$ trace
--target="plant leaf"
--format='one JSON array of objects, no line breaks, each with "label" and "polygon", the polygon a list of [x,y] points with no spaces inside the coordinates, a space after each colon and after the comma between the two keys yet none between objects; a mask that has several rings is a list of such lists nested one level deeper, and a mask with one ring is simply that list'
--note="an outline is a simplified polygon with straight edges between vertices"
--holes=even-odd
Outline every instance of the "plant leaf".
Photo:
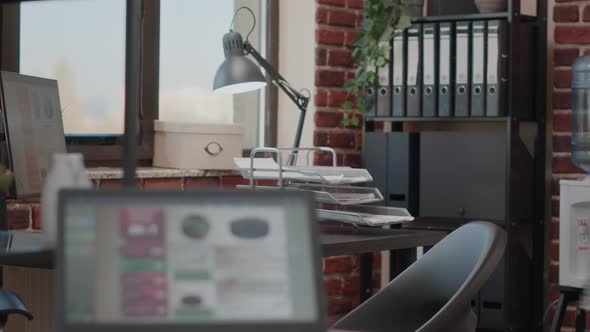
[{"label": "plant leaf", "polygon": [[396,26],[399,29],[404,29],[408,28],[412,25],[410,17],[406,15],[401,15],[398,20]]},{"label": "plant leaf", "polygon": [[367,102],[368,104],[367,97],[364,95],[362,95],[359,99],[357,105],[357,109],[363,112],[366,110]]},{"label": "plant leaf", "polygon": [[345,110],[351,110],[353,107],[353,103],[350,101],[346,101],[342,104],[342,108]]},{"label": "plant leaf", "polygon": [[343,125],[345,128],[350,126],[351,122],[350,118],[345,114],[345,115],[342,121]]},{"label": "plant leaf", "polygon": [[[377,78],[376,69],[386,65],[389,57],[390,47],[388,42],[392,40],[394,28],[406,27],[411,23],[409,17],[402,17],[402,2],[405,3],[410,0],[386,0],[387,4],[382,0],[363,0],[363,17],[359,30],[355,36],[353,43],[353,59],[356,65],[355,72],[355,76],[345,82],[344,88],[348,93],[359,96],[355,107],[361,111],[368,109],[367,105],[374,102],[373,98],[368,98],[362,94],[363,90],[368,86],[374,86]],[[343,108],[348,110],[354,108],[353,103],[344,103]]]},{"label": "plant leaf", "polygon": [[353,116],[350,120],[350,124],[354,127],[359,127],[360,123],[359,118],[357,116]]},{"label": "plant leaf", "polygon": [[394,30],[392,26],[388,25],[384,31],[379,39],[379,41],[389,41],[393,35],[393,32]]}]

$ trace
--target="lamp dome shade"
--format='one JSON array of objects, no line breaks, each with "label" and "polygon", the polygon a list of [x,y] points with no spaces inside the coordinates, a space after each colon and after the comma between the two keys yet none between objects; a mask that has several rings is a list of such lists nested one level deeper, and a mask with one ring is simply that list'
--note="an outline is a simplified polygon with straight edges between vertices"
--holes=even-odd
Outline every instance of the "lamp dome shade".
[{"label": "lamp dome shade", "polygon": [[266,86],[266,81],[257,65],[245,56],[243,40],[241,34],[231,31],[223,36],[223,41],[225,60],[215,74],[213,89],[215,93],[228,93],[232,94],[252,91]]},{"label": "lamp dome shade", "polygon": [[213,87],[215,93],[231,93],[229,94],[241,93],[256,90],[266,86],[266,80],[257,66],[249,59],[245,56],[241,55],[242,56],[231,56],[225,60],[217,71],[215,77]]}]

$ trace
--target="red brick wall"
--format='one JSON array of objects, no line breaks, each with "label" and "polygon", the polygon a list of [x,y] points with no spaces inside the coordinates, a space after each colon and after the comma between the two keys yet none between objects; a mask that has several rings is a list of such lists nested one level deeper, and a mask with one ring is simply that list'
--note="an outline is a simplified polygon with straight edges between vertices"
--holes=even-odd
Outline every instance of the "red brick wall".
[{"label": "red brick wall", "polygon": [[[316,128],[314,132],[314,146],[333,146],[337,152],[338,165],[361,167],[362,130],[358,128],[343,128],[343,114],[341,106],[345,101],[355,99],[343,90],[344,81],[354,75],[354,69],[351,45],[362,18],[363,0],[316,0],[316,15],[315,84],[315,103],[316,111],[314,120]],[[329,321],[334,322],[359,304],[360,284],[359,276],[360,268],[360,257],[339,256],[324,259],[325,288],[327,293]],[[376,290],[379,286],[380,272],[380,254],[374,254],[373,286]],[[331,156],[327,154],[317,154],[314,162],[319,165],[331,165]],[[360,112],[353,112],[354,116],[361,118]]]},{"label": "red brick wall", "polygon": [[[314,120],[316,127],[314,134],[314,145],[319,146],[330,146],[336,148],[338,153],[338,164],[357,166],[361,166],[361,157],[362,137],[360,128],[343,128],[342,122],[344,114],[340,106],[347,100],[353,99],[343,89],[345,80],[352,77],[354,73],[351,45],[362,17],[363,0],[316,0],[317,6],[316,15],[315,84],[316,88],[315,101],[316,111]],[[316,156],[316,164],[328,165],[332,162],[328,155],[324,154]],[[354,112],[355,116],[360,117],[360,113]]]},{"label": "red brick wall", "polygon": [[[550,287],[549,300],[554,301],[559,294],[554,286],[558,283],[559,267],[559,179],[580,178],[584,173],[571,163],[571,88],[571,65],[576,57],[590,53],[590,1],[555,0],[549,14],[552,18],[548,33],[553,54],[548,55],[553,60],[550,64],[552,71],[552,130],[553,150],[552,154],[551,215],[549,230],[550,243],[547,252],[549,256],[549,277]],[[569,306],[565,320],[564,331],[570,331],[574,321],[574,308]],[[588,327],[590,322],[590,314],[586,318]]]},{"label": "red brick wall", "polygon": [[[137,179],[137,186],[141,188],[180,189],[215,188],[224,188],[235,187],[236,184],[247,184],[247,182],[238,176],[220,176],[218,177],[202,177],[198,178],[194,177],[176,178],[153,178]],[[17,200],[11,199],[8,200],[8,224],[10,229],[17,230],[41,230],[40,205],[40,201],[37,197],[32,199]],[[115,179],[105,179],[101,180],[94,180],[93,182],[97,188],[109,188],[121,186],[121,180]]]}]

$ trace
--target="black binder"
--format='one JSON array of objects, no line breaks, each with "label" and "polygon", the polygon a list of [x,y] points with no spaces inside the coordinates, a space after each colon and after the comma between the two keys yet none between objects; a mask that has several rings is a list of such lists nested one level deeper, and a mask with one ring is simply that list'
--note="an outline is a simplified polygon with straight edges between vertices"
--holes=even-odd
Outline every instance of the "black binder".
[{"label": "black binder", "polygon": [[405,87],[406,79],[406,54],[405,31],[403,30],[399,29],[394,31],[394,34],[392,50],[392,60],[393,64],[392,77],[392,101],[393,105],[392,112],[392,116],[402,117],[406,116],[406,91]]},{"label": "black binder", "polygon": [[507,49],[506,26],[506,21],[494,20],[496,21],[489,21],[487,27],[487,81],[486,90],[487,94],[486,99],[486,116],[502,116],[506,115],[507,76],[507,64],[508,58]]},{"label": "black binder", "polygon": [[454,48],[453,27],[452,23],[441,23],[439,26],[438,58],[439,62],[438,67],[438,117],[447,117],[452,116],[454,108],[453,102],[454,90],[452,82],[452,79],[454,71],[454,63],[453,58]]},{"label": "black binder", "polygon": [[412,117],[417,117],[421,115],[422,102],[421,93],[421,61],[421,25],[414,25],[408,29],[407,48],[408,46],[407,61],[407,116]]},{"label": "black binder", "polygon": [[377,114],[377,107],[376,88],[374,87],[367,87],[364,92],[365,96],[365,115],[368,116],[376,116]]},{"label": "black binder", "polygon": [[485,72],[486,64],[485,60],[486,54],[486,41],[485,37],[486,23],[483,21],[475,21],[472,28],[471,39],[472,44],[471,61],[472,68],[471,75],[471,117],[483,117],[485,114]]},{"label": "black binder", "polygon": [[459,22],[456,24],[455,41],[455,110],[454,115],[457,117],[464,117],[469,116],[470,100],[470,84],[469,80],[470,76],[470,53],[471,49],[470,36],[470,22]]},{"label": "black binder", "polygon": [[433,24],[424,24],[422,29],[423,42],[422,49],[423,68],[422,108],[422,116],[427,117],[435,117],[437,108],[437,72],[436,68],[437,60],[436,44],[438,32],[436,24],[432,23]]}]

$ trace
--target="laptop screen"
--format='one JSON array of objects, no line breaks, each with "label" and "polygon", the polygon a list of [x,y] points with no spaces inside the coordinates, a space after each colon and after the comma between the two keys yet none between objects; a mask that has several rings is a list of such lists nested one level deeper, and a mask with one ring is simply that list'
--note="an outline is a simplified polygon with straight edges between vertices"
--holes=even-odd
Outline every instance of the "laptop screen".
[{"label": "laptop screen", "polygon": [[294,321],[307,322],[319,320],[319,307],[317,295],[317,262],[310,209],[307,197],[296,195],[262,195],[249,193],[220,195],[160,194],[136,191],[104,194],[96,192],[86,194],[65,195],[62,199],[62,230],[61,247],[64,301],[63,312],[65,323],[122,324],[201,324],[238,321]]}]

